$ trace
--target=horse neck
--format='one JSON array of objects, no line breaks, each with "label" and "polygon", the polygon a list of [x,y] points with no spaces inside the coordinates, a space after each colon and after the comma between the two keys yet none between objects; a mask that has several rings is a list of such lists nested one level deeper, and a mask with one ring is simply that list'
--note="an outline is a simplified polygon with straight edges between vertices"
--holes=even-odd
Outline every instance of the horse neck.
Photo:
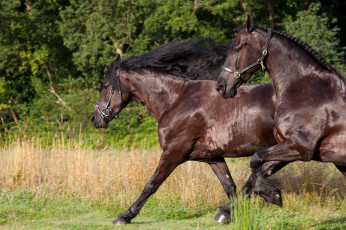
[{"label": "horse neck", "polygon": [[127,81],[132,94],[133,99],[143,105],[154,118],[159,121],[163,113],[169,109],[172,104],[174,103],[184,90],[184,80],[177,77],[172,76],[168,76],[161,74],[148,71],[143,71],[139,73],[133,71],[127,75]]},{"label": "horse neck", "polygon": [[[291,41],[278,35],[272,37],[268,50],[269,54],[266,61],[266,65],[277,97],[285,93],[290,87],[290,86],[300,84],[305,76],[313,76],[316,80],[327,75],[331,75],[330,71],[321,65],[309,54],[292,41]],[[337,81],[337,77],[331,77],[336,81]]]}]

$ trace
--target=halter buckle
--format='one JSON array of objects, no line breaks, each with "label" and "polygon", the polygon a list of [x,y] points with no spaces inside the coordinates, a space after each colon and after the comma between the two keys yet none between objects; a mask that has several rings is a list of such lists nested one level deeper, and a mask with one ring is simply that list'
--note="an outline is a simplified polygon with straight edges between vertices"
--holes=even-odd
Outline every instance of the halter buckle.
[{"label": "halter buckle", "polygon": [[[101,111],[102,115],[105,117],[111,116],[110,115],[111,111],[109,107],[105,108],[104,107]],[[105,112],[106,111],[108,112]]]},{"label": "halter buckle", "polygon": [[238,78],[236,79],[240,78],[240,75],[242,75],[238,72],[234,72],[235,78]]},{"label": "halter buckle", "polygon": [[265,56],[269,53],[268,52],[266,49],[262,51],[262,55]]}]

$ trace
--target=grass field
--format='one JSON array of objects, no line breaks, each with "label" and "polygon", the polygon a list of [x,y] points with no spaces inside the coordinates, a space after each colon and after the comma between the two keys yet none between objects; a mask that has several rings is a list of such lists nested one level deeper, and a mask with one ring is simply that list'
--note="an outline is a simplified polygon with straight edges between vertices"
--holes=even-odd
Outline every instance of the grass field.
[{"label": "grass field", "polygon": [[[219,182],[207,164],[193,162],[188,162],[178,168],[149,200],[139,215],[133,220],[131,225],[115,227],[111,225],[112,220],[129,206],[138,196],[155,169],[161,152],[159,148],[144,150],[119,148],[115,150],[109,148],[98,150],[81,148],[80,144],[72,144],[61,139],[52,146],[43,148],[37,140],[20,140],[12,142],[0,149],[0,229],[7,229],[202,229],[346,229],[346,179],[337,171],[333,165],[313,162],[307,163],[300,162],[289,165],[276,176],[282,186],[284,207],[278,207],[265,203],[262,198],[255,196],[248,202],[243,202],[242,209],[238,211],[232,224],[224,226],[214,221],[213,217],[217,212],[217,207],[226,204],[228,200]],[[242,159],[228,159],[228,164],[235,181],[239,188],[246,180],[250,172],[248,158]]]}]

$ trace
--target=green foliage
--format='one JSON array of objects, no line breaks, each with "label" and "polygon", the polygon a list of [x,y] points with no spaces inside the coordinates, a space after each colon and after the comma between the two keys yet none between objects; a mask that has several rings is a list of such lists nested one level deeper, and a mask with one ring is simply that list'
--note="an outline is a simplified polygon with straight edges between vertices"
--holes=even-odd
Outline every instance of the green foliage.
[{"label": "green foliage", "polygon": [[294,21],[293,18],[289,16],[285,23],[285,29],[292,35],[307,43],[318,52],[331,64],[340,68],[342,68],[343,64],[342,60],[344,53],[340,48],[338,36],[340,30],[337,26],[333,27],[331,26],[336,22],[336,18],[329,19],[325,13],[319,13],[321,7],[321,3],[312,3],[307,10],[302,11],[297,13],[297,17]]},{"label": "green foliage", "polygon": [[[216,209],[211,207],[201,211],[198,215],[194,215],[182,202],[174,198],[163,205],[155,196],[150,198],[139,215],[134,219],[130,225],[124,226],[117,226],[117,229],[234,229],[251,230],[253,225],[258,229],[344,229],[346,218],[344,215],[334,216],[329,213],[335,213],[335,207],[325,207],[323,211],[329,211],[322,215],[312,208],[305,200],[296,202],[297,210],[293,211],[285,207],[281,208],[266,204],[259,205],[247,202],[244,206],[248,215],[250,210],[256,210],[253,212],[256,217],[256,223],[248,223],[248,225],[238,222],[234,222],[228,225],[222,225],[214,221],[213,217],[216,213]],[[120,208],[120,200],[115,197],[101,201],[91,201],[74,197],[52,198],[47,195],[43,190],[41,194],[35,194],[29,191],[13,192],[0,189],[0,226],[6,229],[29,229],[27,228],[39,229],[115,229],[111,222],[124,210]]]},{"label": "green foliage", "polygon": [[92,82],[100,82],[104,71],[114,59],[116,55],[116,48],[122,50],[126,56],[136,54],[141,54],[157,46],[168,42],[174,39],[185,39],[193,37],[211,37],[219,41],[229,40],[234,34],[231,29],[244,20],[241,9],[236,7],[240,2],[236,0],[223,2],[213,0],[205,1],[181,1],[183,0],[173,1],[155,0],[153,4],[152,0],[133,1],[129,0],[114,1],[110,0],[102,1],[90,0],[88,1],[76,0],[69,3],[60,13],[62,20],[59,24],[60,31],[64,38],[64,45],[73,52],[73,61],[80,72]]},{"label": "green foliage", "polygon": [[261,211],[259,207],[258,200],[257,200],[254,205],[249,198],[248,200],[245,196],[240,195],[237,200],[237,204],[235,205],[234,206],[234,212],[232,216],[231,215],[232,221],[232,229],[241,230],[245,229],[250,230],[254,230],[259,228],[259,221],[261,213]]},{"label": "green foliage", "polygon": [[[62,131],[67,137],[79,139],[80,131],[89,136],[90,144],[97,147],[106,146],[117,140],[124,144],[148,138],[151,144],[157,141],[156,133],[157,125],[155,121],[140,105],[133,103],[121,112],[120,118],[111,122],[108,130],[98,130],[92,127],[89,121],[104,73],[118,52],[122,52],[125,57],[142,54],[160,45],[176,39],[178,40],[196,37],[209,37],[219,42],[230,41],[234,36],[233,28],[243,25],[247,14],[253,15],[257,24],[269,25],[273,22],[276,28],[285,30],[307,42],[324,56],[332,64],[342,68],[343,53],[339,48],[339,37],[344,37],[343,32],[333,25],[341,23],[344,16],[341,2],[312,1],[282,0],[273,1],[261,0],[178,0],[174,1],[158,0],[106,0],[102,1],[92,0],[29,0],[23,1],[0,1],[0,94],[1,141],[11,136],[45,136],[47,140]],[[270,82],[267,77],[255,83]],[[310,2],[322,2],[322,4],[313,4],[307,9]],[[336,15],[338,22],[330,18]],[[273,12],[268,9],[273,6]]]},{"label": "green foliage", "polygon": [[55,24],[58,19],[58,12],[65,1],[50,0],[48,1],[40,0],[33,3],[26,1],[24,2],[15,0],[13,1],[0,1],[0,28],[2,32],[0,35],[0,50],[2,55],[0,55],[0,80],[1,84],[0,88],[5,91],[0,97],[0,102],[1,106],[0,115],[6,118],[10,112],[13,116],[17,115],[21,116],[23,112],[23,106],[32,102],[36,95],[34,87],[32,84],[32,77],[40,79],[43,82],[48,82],[47,70],[51,70],[53,80],[60,79],[74,74],[73,66],[69,58],[70,53],[62,44],[62,38],[59,34]]}]

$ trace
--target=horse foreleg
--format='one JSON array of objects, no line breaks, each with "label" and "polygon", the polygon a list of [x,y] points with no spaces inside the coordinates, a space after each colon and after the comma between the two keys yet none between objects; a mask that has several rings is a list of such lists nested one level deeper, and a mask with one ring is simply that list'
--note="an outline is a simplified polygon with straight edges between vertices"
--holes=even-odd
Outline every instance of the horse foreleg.
[{"label": "horse foreleg", "polygon": [[172,157],[168,152],[164,152],[161,157],[158,165],[154,173],[151,178],[146,185],[138,199],[132,204],[128,210],[119,215],[117,219],[113,221],[113,224],[118,225],[125,224],[129,224],[132,219],[137,216],[143,206],[149,197],[156,192],[159,187],[166,179],[178,165],[185,161],[177,156]]},{"label": "horse foreleg", "polygon": [[[218,178],[225,191],[231,202],[235,199],[236,199],[236,186],[232,178],[227,165],[224,159],[223,159],[218,162],[209,163],[210,166]],[[224,205],[226,206],[221,206],[219,207],[220,211],[214,218],[215,220],[224,224],[228,224],[230,221],[230,205]]]},{"label": "horse foreleg", "polygon": [[[289,163],[290,162],[271,161],[270,162],[266,162],[266,163],[262,165],[261,171],[265,178],[266,177],[271,176],[277,172]],[[252,190],[252,186],[254,178],[254,176],[252,173],[246,183],[241,190],[241,192],[247,199],[251,194]]]},{"label": "horse foreleg", "polygon": [[[269,161],[262,165],[261,170],[262,176],[263,174],[265,178],[269,176],[274,174],[287,165],[290,162],[273,161]],[[249,198],[252,192],[254,183],[255,176],[252,172],[249,178],[246,183],[241,190],[242,195],[246,198]],[[280,198],[277,202],[277,203],[280,207],[282,205],[282,201]]]},{"label": "horse foreleg", "polygon": [[286,141],[255,153],[250,162],[252,173],[249,179],[251,178],[253,191],[261,196],[266,200],[271,203],[276,204],[280,206],[282,205],[282,201],[280,189],[271,181],[265,178],[266,174],[263,175],[262,168],[265,163],[272,161],[280,162],[279,166],[280,168],[280,164],[284,164],[283,166],[291,162],[299,160],[303,160],[307,161],[312,159],[306,159],[302,158],[301,154],[292,146],[292,141]]},{"label": "horse foreleg", "polygon": [[233,197],[236,195],[236,186],[231,176],[230,172],[226,163],[224,159],[223,159],[218,162],[209,163],[210,166],[218,178],[225,191],[225,192],[232,202]]}]

